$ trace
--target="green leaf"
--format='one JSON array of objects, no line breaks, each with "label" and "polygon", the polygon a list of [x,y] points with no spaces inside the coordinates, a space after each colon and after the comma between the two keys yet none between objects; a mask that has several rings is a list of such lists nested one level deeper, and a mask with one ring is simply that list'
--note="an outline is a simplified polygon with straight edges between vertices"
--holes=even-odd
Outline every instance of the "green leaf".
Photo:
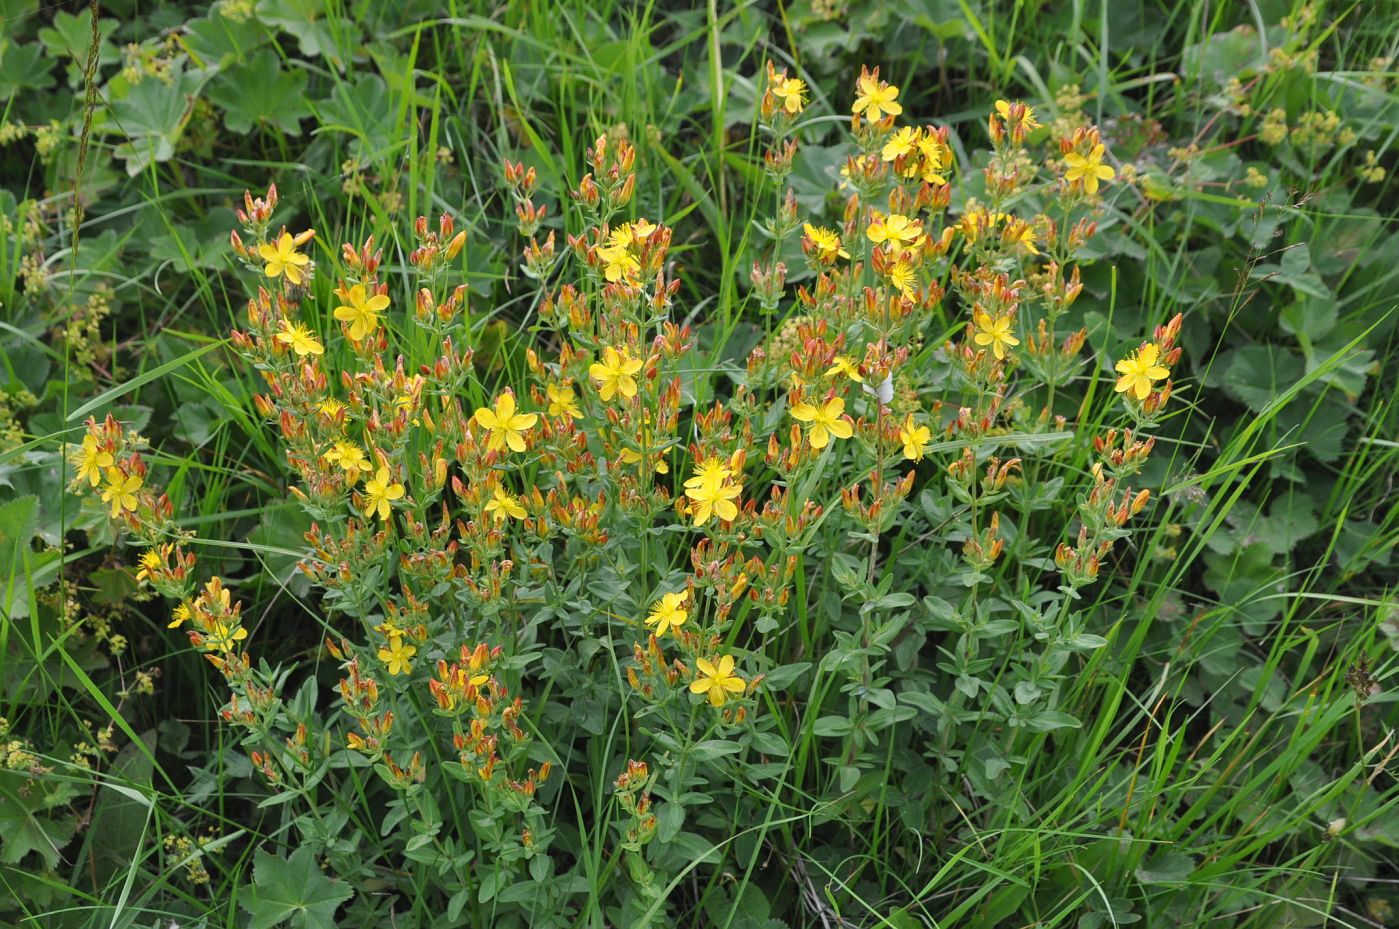
[{"label": "green leaf", "polygon": [[58,821],[43,814],[65,802],[71,794],[71,787],[56,792],[30,779],[28,775],[12,772],[0,772],[0,864],[16,865],[30,852],[38,853],[49,870],[58,866],[61,850],[72,836],[76,826],[76,817],[71,815]]},{"label": "green leaf", "polygon": [[314,853],[309,846],[302,846],[287,860],[260,850],[255,855],[251,901],[240,900],[240,904],[251,916],[250,929],[268,929],[289,919],[294,927],[304,929],[334,929],[336,909],[353,896],[353,889],[342,882],[333,880],[325,875],[317,864]]},{"label": "green leaf", "polygon": [[0,97],[12,98],[19,91],[27,89],[44,89],[55,83],[51,72],[53,63],[51,59],[46,59],[41,44],[16,45],[7,39],[0,39]]},{"label": "green leaf", "polygon": [[162,80],[147,79],[132,87],[124,98],[114,101],[110,107],[114,130],[126,140],[117,146],[117,155],[125,161],[128,174],[134,176],[153,163],[166,161],[174,156],[175,148],[193,111],[198,91],[208,77],[203,72],[183,72],[168,85]]},{"label": "green leaf", "polygon": [[1211,373],[1211,381],[1256,412],[1262,412],[1277,395],[1300,379],[1305,374],[1305,366],[1302,358],[1276,345],[1255,344],[1232,350],[1224,355]]},{"label": "green leaf", "polygon": [[1181,69],[1190,80],[1200,80],[1209,85],[1222,85],[1231,77],[1242,79],[1254,72],[1265,63],[1265,49],[1257,30],[1249,25],[1241,25],[1227,32],[1220,32],[1197,44],[1183,49],[1181,56]]},{"label": "green leaf", "polygon": [[308,57],[325,57],[338,67],[342,65],[335,29],[355,29],[354,43],[360,38],[353,19],[346,17],[339,20],[334,27],[326,12],[324,0],[261,0],[257,7],[257,16],[263,22],[289,33],[297,39],[301,52]]},{"label": "green leaf", "polygon": [[223,67],[230,61],[241,60],[264,41],[266,31],[259,21],[251,17],[242,21],[230,19],[216,12],[208,17],[191,21],[185,27],[184,46],[199,67]]},{"label": "green leaf", "polygon": [[372,159],[385,157],[394,143],[393,128],[393,110],[386,84],[378,75],[370,74],[362,77],[352,86],[347,83],[338,83],[330,98],[316,104],[322,131],[337,131],[352,135],[356,140],[355,148],[359,156]]},{"label": "green leaf", "polygon": [[1080,728],[1082,724],[1078,719],[1064,712],[1052,710],[1043,710],[1025,718],[1025,726],[1033,732],[1048,732],[1063,728]]},{"label": "green leaf", "polygon": [[25,495],[9,501],[0,506],[0,568],[8,579],[13,564],[15,576],[19,574],[17,554],[21,546],[27,546],[36,531],[39,498],[35,495]]},{"label": "green leaf", "polygon": [[89,576],[89,581],[94,587],[93,598],[96,603],[111,606],[117,606],[129,600],[139,592],[139,586],[132,571],[126,568],[104,568],[95,569]]},{"label": "green leaf", "polygon": [[1250,270],[1250,278],[1257,280],[1271,280],[1290,286],[1299,293],[1322,300],[1333,300],[1334,296],[1319,275],[1312,268],[1310,249],[1306,243],[1300,243],[1288,246],[1283,252],[1279,263],[1259,263]]},{"label": "green leaf", "polygon": [[209,99],[225,111],[224,124],[235,133],[250,132],[254,126],[272,125],[289,135],[300,135],[301,120],[311,117],[312,113],[305,94],[308,77],[303,70],[284,71],[274,50],[263,48],[246,62],[232,66],[208,92]]},{"label": "green leaf", "polygon": [[[69,59],[68,78],[70,85],[76,85],[82,78],[80,63],[86,64],[92,39],[92,10],[84,8],[79,14],[71,14],[61,10],[56,13],[51,26],[39,30],[38,37],[45,47],[51,59]],[[98,18],[99,47],[98,62],[99,66],[115,63],[119,55],[108,39],[120,24],[114,19]]]},{"label": "green leaf", "polygon": [[1136,869],[1135,874],[1138,880],[1145,884],[1155,884],[1178,883],[1185,881],[1195,869],[1194,859],[1184,853],[1172,851],[1165,851],[1157,854]]}]

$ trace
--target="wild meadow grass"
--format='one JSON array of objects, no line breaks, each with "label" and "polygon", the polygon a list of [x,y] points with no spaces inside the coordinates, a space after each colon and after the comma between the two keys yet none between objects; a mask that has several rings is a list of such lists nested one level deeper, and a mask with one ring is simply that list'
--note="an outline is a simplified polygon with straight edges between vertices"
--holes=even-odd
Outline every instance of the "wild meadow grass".
[{"label": "wild meadow grass", "polygon": [[1396,517],[1396,38],[1383,9],[1333,3],[947,4],[392,4],[226,0],[200,5],[0,3],[0,358],[0,924],[20,926],[1039,926],[1387,926],[1399,921]]}]

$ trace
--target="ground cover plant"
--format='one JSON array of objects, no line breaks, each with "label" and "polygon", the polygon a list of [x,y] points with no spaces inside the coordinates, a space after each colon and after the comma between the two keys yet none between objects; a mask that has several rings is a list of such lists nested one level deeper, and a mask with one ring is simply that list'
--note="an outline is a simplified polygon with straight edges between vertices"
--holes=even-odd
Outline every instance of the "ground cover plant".
[{"label": "ground cover plant", "polygon": [[732,6],[223,3],[1,4],[0,292],[4,430],[0,438],[0,919],[5,925],[818,926],[1386,926],[1399,919],[1394,470],[1397,259],[1391,153],[1399,120],[1392,29],[1360,5],[798,3]]}]

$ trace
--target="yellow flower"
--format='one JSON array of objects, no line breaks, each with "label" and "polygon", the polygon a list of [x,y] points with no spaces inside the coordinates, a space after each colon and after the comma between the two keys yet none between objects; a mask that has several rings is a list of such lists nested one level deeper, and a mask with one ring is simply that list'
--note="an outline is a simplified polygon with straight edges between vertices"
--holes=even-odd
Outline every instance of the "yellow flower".
[{"label": "yellow flower", "polygon": [[359,446],[352,442],[346,441],[338,441],[322,455],[323,459],[338,466],[345,472],[352,484],[358,481],[361,472],[368,472],[372,470],[372,466],[365,453]]},{"label": "yellow flower", "polygon": [[976,207],[968,210],[958,222],[957,227],[969,244],[973,244],[984,234],[990,231],[995,225],[996,217],[983,208]]},{"label": "yellow flower", "polygon": [[597,248],[597,255],[603,263],[604,276],[607,281],[634,283],[640,268],[640,262],[631,251],[635,242],[633,227],[625,223],[611,230],[605,243]]},{"label": "yellow flower", "polygon": [[977,331],[974,336],[974,342],[981,346],[991,346],[995,358],[999,360],[1006,357],[1005,347],[1021,344],[1013,335],[1011,330],[1012,320],[1009,315],[995,319],[983,311],[979,311],[973,316]]},{"label": "yellow flower", "polygon": [[176,606],[172,612],[172,620],[166,627],[172,629],[177,628],[191,619],[192,613],[191,607],[187,601],[183,601]]},{"label": "yellow flower", "polygon": [[598,383],[599,395],[604,402],[610,402],[617,393],[629,399],[637,395],[637,382],[635,376],[641,369],[644,363],[640,360],[631,358],[625,348],[619,352],[616,348],[609,346],[605,348],[602,362],[592,364],[589,369],[590,376]]},{"label": "yellow flower", "polygon": [[356,341],[363,341],[379,327],[379,315],[390,306],[390,300],[386,295],[380,294],[369,296],[364,285],[356,284],[346,290],[336,290],[345,303],[334,308],[333,314],[336,319],[348,324],[350,338]]},{"label": "yellow flower", "polygon": [[899,292],[903,297],[911,299],[915,296],[913,288],[916,278],[913,268],[908,261],[900,260],[889,267],[887,274],[889,281]]},{"label": "yellow flower", "polygon": [[331,419],[335,418],[344,407],[343,403],[337,399],[333,398],[327,398],[317,405],[317,411]]},{"label": "yellow flower", "polygon": [[849,259],[850,255],[842,246],[840,236],[835,232],[827,228],[814,226],[806,222],[803,227],[806,242],[818,261],[824,264],[833,264],[837,258]]},{"label": "yellow flower", "polygon": [[290,347],[298,356],[315,355],[321,355],[324,351],[324,347],[315,337],[311,330],[301,323],[293,324],[284,319],[279,322],[279,330],[275,337],[277,341]]},{"label": "yellow flower", "polygon": [[277,241],[275,246],[264,242],[258,246],[258,254],[266,262],[264,270],[267,277],[272,279],[284,274],[289,284],[300,285],[305,279],[303,268],[310,263],[310,258],[296,250],[296,242],[290,233],[284,232]]},{"label": "yellow flower", "polygon": [[237,642],[244,640],[247,636],[247,630],[241,626],[230,622],[223,618],[214,617],[209,619],[207,626],[207,637],[215,649],[224,652],[232,651]]},{"label": "yellow flower", "polygon": [[136,574],[137,581],[153,579],[154,573],[164,565],[159,553],[152,549],[141,553],[138,560],[139,568]]},{"label": "yellow flower", "polygon": [[918,148],[919,138],[919,130],[913,127],[903,127],[892,134],[881,148],[881,159],[886,162],[892,162],[913,152]]},{"label": "yellow flower", "polygon": [[745,687],[744,681],[734,673],[735,662],[732,656],[726,655],[720,657],[717,666],[704,658],[696,658],[696,665],[698,670],[695,680],[690,683],[690,691],[697,694],[707,694],[710,704],[715,707],[722,707],[727,700],[730,693],[741,693]]},{"label": "yellow flower", "polygon": [[404,643],[402,637],[395,635],[390,638],[388,647],[378,649],[378,659],[386,664],[388,672],[393,676],[411,672],[411,660],[418,650],[415,646]]},{"label": "yellow flower", "polygon": [[111,516],[115,518],[121,515],[123,510],[134,511],[137,507],[136,492],[143,486],[143,478],[138,474],[124,475],[120,468],[110,467],[106,472],[107,484],[101,494],[101,500],[111,503]]},{"label": "yellow flower", "polygon": [[944,185],[948,183],[945,172],[951,163],[951,151],[932,127],[926,127],[918,142],[918,147],[923,159],[921,167],[922,181],[931,184]]},{"label": "yellow flower", "polygon": [[80,448],[74,453],[73,460],[76,467],[78,481],[87,480],[94,489],[100,484],[104,470],[114,465],[114,456],[109,452],[98,448],[96,437],[88,433],[84,438]]},{"label": "yellow flower", "polygon": [[733,471],[717,459],[710,459],[699,465],[695,474],[685,482],[685,494],[690,504],[695,526],[701,526],[713,516],[726,521],[734,520],[739,512],[736,500],[741,492],[741,486],[729,482]]},{"label": "yellow flower", "polygon": [[896,116],[902,114],[902,106],[895,101],[899,93],[899,88],[878,79],[878,69],[871,73],[863,69],[857,81],[858,95],[852,106],[852,112],[858,115],[862,114],[872,122],[877,122],[887,115]]},{"label": "yellow flower", "polygon": [[387,466],[381,465],[374,476],[365,482],[364,491],[365,502],[364,509],[365,514],[377,513],[381,520],[388,521],[392,502],[402,498],[405,493],[404,485],[394,481]]},{"label": "yellow flower", "polygon": [[1115,170],[1110,166],[1103,164],[1104,147],[1101,143],[1094,146],[1086,156],[1071,152],[1064,156],[1065,163],[1068,167],[1065,178],[1072,183],[1081,180],[1084,190],[1091,195],[1097,193],[1100,180],[1107,181],[1115,178]]},{"label": "yellow flower", "polygon": [[1027,133],[1041,126],[1034,116],[1033,107],[1022,103],[1017,104],[1018,117],[1012,120],[1012,104],[1005,100],[996,100],[995,105],[996,111],[1007,124],[1007,129],[1013,132],[1017,130],[1021,133]]},{"label": "yellow flower", "polygon": [[788,78],[784,77],[775,82],[772,88],[773,95],[781,101],[783,109],[790,115],[794,116],[800,114],[805,106],[807,89],[804,81],[797,78]]},{"label": "yellow flower", "polygon": [[696,489],[711,484],[720,484],[732,478],[732,469],[719,458],[710,458],[698,464],[694,475],[685,481],[684,486],[688,489]]},{"label": "yellow flower", "polygon": [[853,429],[849,420],[843,417],[845,401],[841,398],[833,397],[819,407],[803,402],[791,407],[790,415],[799,422],[810,423],[808,430],[808,440],[812,448],[819,451],[829,443],[831,435],[843,439],[852,437]]},{"label": "yellow flower", "polygon": [[903,454],[906,459],[916,461],[922,461],[927,443],[931,440],[931,431],[928,427],[916,424],[910,412],[900,429],[899,438],[903,445]]},{"label": "yellow flower", "polygon": [[863,377],[856,366],[847,356],[839,355],[834,360],[833,365],[824,372],[824,376],[830,377],[841,373],[857,383],[863,383]]},{"label": "yellow flower", "polygon": [[1002,241],[1009,245],[1017,245],[1023,247],[1035,256],[1040,254],[1036,244],[1036,238],[1033,226],[1025,220],[1013,217],[1007,217],[1008,221],[1002,233]]},{"label": "yellow flower", "polygon": [[901,214],[892,213],[885,217],[875,216],[865,232],[870,241],[876,245],[888,243],[890,251],[895,256],[900,255],[905,248],[917,245],[923,239],[923,230],[919,222]]},{"label": "yellow flower", "polygon": [[520,519],[525,519],[528,514],[520,503],[518,498],[511,494],[500,484],[496,483],[492,490],[492,499],[485,505],[485,512],[491,514],[494,521],[498,523],[503,522],[509,518]]},{"label": "yellow flower", "polygon": [[632,244],[639,247],[645,243],[654,233],[658,227],[642,217],[622,227],[629,230]]},{"label": "yellow flower", "polygon": [[676,630],[687,621],[688,611],[683,608],[686,601],[687,593],[683,591],[678,593],[667,593],[653,606],[645,624],[655,627],[653,632],[657,638],[663,637],[667,630]]},{"label": "yellow flower", "polygon": [[1169,376],[1169,369],[1159,364],[1159,347],[1154,343],[1147,343],[1131,356],[1116,363],[1115,370],[1122,375],[1116,382],[1115,391],[1119,393],[1130,392],[1139,400],[1145,400],[1153,390],[1152,382],[1164,379]]},{"label": "yellow flower", "polygon": [[[629,447],[623,447],[620,451],[618,456],[621,461],[627,464],[639,464],[642,460],[642,455],[639,450]],[[665,459],[663,454],[657,454],[653,452],[650,456],[653,460],[653,469],[656,473],[663,474],[669,473],[669,466]],[[643,434],[643,441],[649,447],[655,448],[655,436],[651,429],[647,427]]]},{"label": "yellow flower", "polygon": [[567,383],[557,384],[550,383],[546,385],[546,393],[548,401],[547,413],[551,416],[568,416],[575,419],[581,418],[583,414],[576,404],[576,396],[573,387]]},{"label": "yellow flower", "polygon": [[474,415],[478,424],[489,431],[487,446],[488,451],[499,451],[507,447],[516,452],[526,451],[525,434],[537,423],[538,415],[532,413],[524,414],[518,413],[514,395],[507,392],[496,398],[493,409],[483,407],[476,410]]}]

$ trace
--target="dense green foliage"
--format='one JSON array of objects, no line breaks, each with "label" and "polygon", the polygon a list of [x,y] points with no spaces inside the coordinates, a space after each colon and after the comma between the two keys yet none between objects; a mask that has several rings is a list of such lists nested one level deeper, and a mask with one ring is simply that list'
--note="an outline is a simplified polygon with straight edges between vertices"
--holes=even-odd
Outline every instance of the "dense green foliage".
[{"label": "dense green foliage", "polygon": [[[1366,926],[1399,924],[1399,608],[1396,604],[1399,277],[1394,160],[1399,98],[1393,19],[1362,4],[815,0],[738,5],[257,2],[72,4],[0,3],[0,926],[378,925],[625,926]],[[851,155],[902,166],[850,111],[863,65],[899,88],[897,124],[946,128],[948,203],[913,205],[919,179],[864,176]],[[863,208],[925,216],[917,300],[863,315],[856,285],[901,304]],[[1160,416],[1114,391],[1115,363],[1176,340]],[[996,274],[1025,279],[1010,361],[974,356]],[[540,419],[527,454],[485,453],[482,416],[507,390]],[[698,522],[684,483],[712,460],[755,512]],[[353,343],[336,308],[355,282],[385,287],[384,344]],[[309,284],[269,277],[258,247],[311,228]],[[361,491],[314,476],[338,429],[368,450]],[[438,658],[493,677],[471,711],[429,689]],[[634,411],[593,371],[615,345],[645,363]],[[1066,157],[1091,155],[1095,126],[1114,171],[1090,196],[1066,180]],[[498,776],[457,756],[473,711],[501,741]],[[242,639],[210,645],[211,576],[233,589]],[[990,137],[998,100],[1026,101],[1044,124],[1013,143]],[[631,145],[635,188],[612,209],[586,196]],[[816,442],[811,423],[830,389],[843,398],[855,435]],[[800,114],[773,115],[769,63],[807,87]],[[718,677],[732,655],[743,684],[719,708],[689,688],[696,676]],[[353,744],[385,705],[395,712],[392,758]],[[682,591],[689,625],[648,638],[647,613]],[[142,477],[140,505],[100,498],[112,465]],[[867,362],[862,381],[788,360],[794,351]],[[1141,468],[1111,460],[1125,427],[1156,440]],[[196,554],[187,577],[140,561],[167,541]],[[386,702],[360,713],[340,683],[364,669]],[[854,259],[821,261],[804,223],[836,230]],[[605,225],[645,219],[664,227],[607,253]],[[90,436],[115,443],[90,483],[73,468]],[[1041,247],[966,232],[977,209]],[[1068,555],[1083,528],[1106,549],[1091,571]],[[415,573],[451,537],[460,572]],[[320,422],[310,399],[338,394],[352,411]],[[273,184],[280,199],[269,221],[243,199]],[[1130,504],[1121,484],[1152,491],[1119,522],[1100,504]],[[276,339],[304,322],[324,355]],[[572,386],[579,413],[548,413],[560,385]],[[350,548],[358,527],[387,532],[385,547]],[[929,428],[916,462],[899,454],[916,424]],[[295,397],[303,361],[329,380]],[[166,625],[181,601],[204,636]],[[531,520],[488,506],[514,491]],[[326,570],[332,541],[355,571]]]}]

